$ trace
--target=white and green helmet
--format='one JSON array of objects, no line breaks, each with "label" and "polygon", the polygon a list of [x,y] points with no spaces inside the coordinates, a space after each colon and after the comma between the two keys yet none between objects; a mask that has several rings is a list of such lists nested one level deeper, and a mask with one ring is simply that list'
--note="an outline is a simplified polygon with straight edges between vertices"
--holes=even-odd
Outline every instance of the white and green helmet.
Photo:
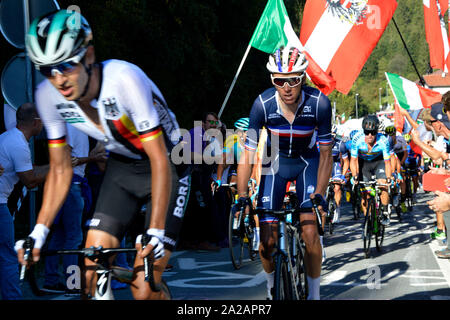
[{"label": "white and green helmet", "polygon": [[238,119],[234,124],[234,127],[239,130],[246,131],[248,131],[249,125],[249,119],[248,117],[246,118],[242,118]]},{"label": "white and green helmet", "polygon": [[61,10],[36,19],[32,23],[26,38],[26,47],[29,58],[35,65],[38,70],[40,66],[50,66],[59,64],[63,62],[80,62],[84,56],[88,46],[92,39],[92,32],[88,23],[80,13],[75,11]]}]

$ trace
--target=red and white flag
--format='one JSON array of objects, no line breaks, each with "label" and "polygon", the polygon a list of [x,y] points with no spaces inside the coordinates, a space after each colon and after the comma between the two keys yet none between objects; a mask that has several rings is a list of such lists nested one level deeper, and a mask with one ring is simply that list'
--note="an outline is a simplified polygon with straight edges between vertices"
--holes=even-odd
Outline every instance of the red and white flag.
[{"label": "red and white flag", "polygon": [[439,69],[448,72],[448,65],[450,61],[448,61],[449,55],[449,41],[443,16],[448,9],[448,0],[423,0],[424,18],[426,38],[429,48],[430,62],[431,68]]},{"label": "red and white flag", "polygon": [[377,44],[395,11],[398,3],[394,0],[307,0],[304,10],[300,36],[301,42],[312,59],[336,81],[336,89],[344,94],[348,93],[371,53]]}]

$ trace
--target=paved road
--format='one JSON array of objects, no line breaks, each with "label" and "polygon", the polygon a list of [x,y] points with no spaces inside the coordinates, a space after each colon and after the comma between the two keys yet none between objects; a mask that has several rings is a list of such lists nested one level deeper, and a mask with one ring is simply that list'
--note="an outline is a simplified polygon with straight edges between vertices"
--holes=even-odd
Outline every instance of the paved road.
[{"label": "paved road", "polygon": [[[393,299],[410,300],[450,300],[450,260],[437,259],[433,252],[443,247],[443,243],[430,239],[429,235],[434,229],[436,218],[424,203],[433,196],[419,192],[412,212],[404,214],[402,222],[398,221],[396,215],[392,217],[390,226],[386,230],[383,252],[377,252],[374,247],[371,252],[371,257],[366,259],[362,249],[362,220],[353,221],[349,204],[344,203],[341,223],[337,225],[333,235],[325,235],[325,245],[327,258],[322,268],[321,295],[322,300],[389,300]],[[230,262],[228,249],[223,249],[219,252],[176,251],[169,262],[174,265],[173,271],[165,273],[165,278],[170,287],[175,300],[264,300],[266,293],[265,277],[258,259],[254,261],[247,260],[241,270],[235,270]],[[115,290],[116,299],[132,299],[129,289]],[[27,299],[74,299],[58,295],[52,295],[36,298],[27,291]]]}]

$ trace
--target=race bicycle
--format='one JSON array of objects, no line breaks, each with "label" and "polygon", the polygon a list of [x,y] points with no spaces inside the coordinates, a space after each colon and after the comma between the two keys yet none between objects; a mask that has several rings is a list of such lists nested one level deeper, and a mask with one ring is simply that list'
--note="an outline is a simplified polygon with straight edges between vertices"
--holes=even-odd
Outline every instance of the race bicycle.
[{"label": "race bicycle", "polygon": [[[255,213],[251,204],[252,203],[248,203],[248,211],[244,208],[238,208],[234,206],[231,207],[229,215],[228,232],[228,236],[230,256],[233,267],[237,270],[241,268],[244,258],[244,253],[246,250],[251,261],[255,260],[257,256],[257,252],[254,248],[254,234],[256,231]],[[233,187],[235,183],[230,184],[224,184],[220,187]]]},{"label": "race bicycle", "polygon": [[334,219],[334,215],[336,214],[337,206],[335,198],[335,185],[338,185],[343,186],[343,182],[339,179],[335,179],[331,178],[329,181],[328,186],[326,192],[326,196],[325,198],[328,204],[328,210],[324,224],[328,226],[328,231],[331,235],[333,233],[334,225],[333,221]]},{"label": "race bicycle", "polygon": [[385,226],[381,223],[382,219],[381,204],[381,188],[386,187],[389,189],[390,185],[378,183],[375,176],[372,176],[371,180],[367,182],[362,181],[358,183],[361,185],[360,192],[367,192],[369,196],[367,207],[367,211],[365,216],[363,228],[363,240],[365,257],[368,258],[370,255],[370,247],[372,235],[375,237],[376,248],[379,253],[382,249],[382,245],[384,240]]},{"label": "race bicycle", "polygon": [[[305,254],[306,248],[302,239],[299,213],[306,209],[289,206],[287,206],[280,210],[258,209],[261,212],[272,215],[278,218],[277,229],[277,240],[275,246],[276,249],[273,256],[275,266],[274,277],[274,285],[273,300],[306,300],[308,293],[307,273],[305,261]],[[313,210],[317,219],[317,226],[319,235],[323,235],[321,216],[316,199],[313,199]],[[287,203],[296,203],[296,199],[292,199]]]}]

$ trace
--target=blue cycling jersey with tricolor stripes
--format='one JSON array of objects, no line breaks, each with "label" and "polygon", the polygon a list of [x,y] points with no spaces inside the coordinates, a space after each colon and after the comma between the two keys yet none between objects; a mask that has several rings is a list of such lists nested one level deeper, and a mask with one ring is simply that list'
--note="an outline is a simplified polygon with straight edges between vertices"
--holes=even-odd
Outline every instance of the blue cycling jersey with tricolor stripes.
[{"label": "blue cycling jersey with tricolor stripes", "polygon": [[357,157],[367,161],[371,161],[383,157],[384,160],[390,160],[390,148],[388,139],[382,134],[378,132],[376,139],[376,141],[369,153],[368,146],[365,140],[365,135],[360,135],[354,138],[352,142],[351,153],[351,157],[357,158]]},{"label": "blue cycling jersey with tricolor stripes", "polygon": [[[298,107],[292,124],[284,117],[279,102],[279,95],[275,88],[268,89],[258,96],[253,105],[250,114],[250,122],[245,147],[247,150],[256,151],[260,130],[265,126],[268,130],[267,148],[276,147],[271,151],[278,152],[280,156],[291,157],[300,157],[306,153],[310,154],[317,153],[316,142],[320,145],[331,145],[333,141],[331,133],[331,116],[332,114],[330,100],[318,90],[304,85],[301,92],[301,102]],[[279,141],[279,145],[275,147],[274,142],[278,137]]]}]

